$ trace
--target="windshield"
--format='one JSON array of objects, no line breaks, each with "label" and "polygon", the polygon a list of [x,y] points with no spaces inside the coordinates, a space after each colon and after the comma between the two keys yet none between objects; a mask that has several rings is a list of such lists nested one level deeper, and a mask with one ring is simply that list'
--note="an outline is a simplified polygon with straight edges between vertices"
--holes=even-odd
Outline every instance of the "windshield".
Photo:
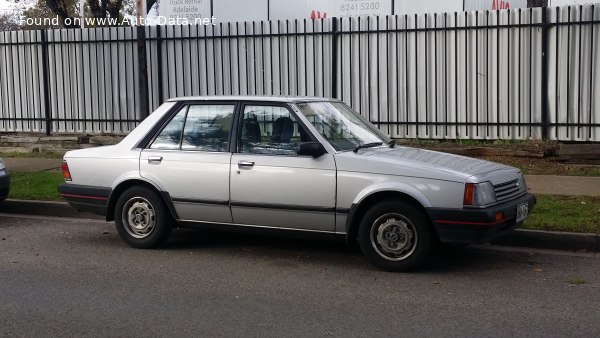
[{"label": "windshield", "polygon": [[308,119],[328,142],[338,151],[349,151],[368,144],[386,144],[391,140],[377,129],[369,122],[357,113],[343,103],[337,102],[309,102],[296,104],[301,113]]}]

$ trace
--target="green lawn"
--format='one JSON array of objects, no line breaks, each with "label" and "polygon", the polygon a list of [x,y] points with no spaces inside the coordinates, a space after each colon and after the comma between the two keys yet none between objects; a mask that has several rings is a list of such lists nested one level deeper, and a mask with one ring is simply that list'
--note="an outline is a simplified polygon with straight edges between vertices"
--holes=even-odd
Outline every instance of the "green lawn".
[{"label": "green lawn", "polygon": [[[600,233],[600,197],[537,195],[537,204],[531,213],[529,219],[524,223],[523,228],[528,229],[595,233]],[[10,198],[17,199],[40,200],[61,200],[56,187],[64,181],[60,172],[36,172],[32,173],[12,172]]]},{"label": "green lawn", "polygon": [[51,201],[62,200],[58,193],[58,185],[64,181],[61,173],[53,172],[11,172],[11,188],[9,198],[15,199],[36,200],[53,200]]},{"label": "green lawn", "polygon": [[528,220],[524,223],[523,228],[527,229],[578,232],[593,233],[600,233],[600,197],[572,196],[537,195],[537,204],[533,210]]}]

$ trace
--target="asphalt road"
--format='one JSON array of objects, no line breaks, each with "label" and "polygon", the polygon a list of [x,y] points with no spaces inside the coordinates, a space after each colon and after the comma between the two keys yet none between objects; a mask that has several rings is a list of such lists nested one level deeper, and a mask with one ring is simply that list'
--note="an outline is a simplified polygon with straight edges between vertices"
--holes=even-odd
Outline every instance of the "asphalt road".
[{"label": "asphalt road", "polygon": [[63,337],[102,336],[195,336],[300,336],[305,337],[334,336],[479,336],[600,336],[600,258],[591,255],[478,247],[441,252],[427,269],[418,273],[398,274],[381,272],[369,266],[356,248],[332,241],[288,239],[194,231],[177,231],[164,248],[157,250],[137,250],[128,248],[118,238],[113,224],[78,219],[10,218],[0,215],[0,337],[23,336]]}]

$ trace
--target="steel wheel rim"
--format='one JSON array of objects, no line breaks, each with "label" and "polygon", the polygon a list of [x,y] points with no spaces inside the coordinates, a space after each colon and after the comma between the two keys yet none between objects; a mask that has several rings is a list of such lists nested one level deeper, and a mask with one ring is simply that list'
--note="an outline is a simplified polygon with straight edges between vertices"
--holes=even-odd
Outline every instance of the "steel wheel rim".
[{"label": "steel wheel rim", "polygon": [[413,254],[417,247],[418,239],[418,234],[415,225],[406,217],[400,214],[392,213],[388,213],[376,219],[373,223],[371,227],[370,239],[372,246],[379,256],[390,261],[401,261]]},{"label": "steel wheel rim", "polygon": [[133,197],[126,202],[122,211],[122,219],[125,229],[129,235],[137,239],[141,239],[146,238],[152,234],[156,226],[156,215],[154,207],[147,199],[140,197]]}]

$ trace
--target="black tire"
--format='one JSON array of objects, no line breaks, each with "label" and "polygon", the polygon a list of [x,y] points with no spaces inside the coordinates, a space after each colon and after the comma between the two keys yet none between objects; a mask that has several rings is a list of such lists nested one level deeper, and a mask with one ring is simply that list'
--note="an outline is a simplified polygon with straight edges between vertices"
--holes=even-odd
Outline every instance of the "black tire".
[{"label": "black tire", "polygon": [[129,245],[133,247],[142,249],[155,247],[164,243],[170,234],[173,221],[168,209],[161,197],[152,189],[142,186],[135,186],[123,192],[116,203],[114,216],[116,227],[120,237]]},{"label": "black tire", "polygon": [[363,217],[360,224],[358,241],[364,256],[374,266],[382,270],[396,272],[404,272],[414,270],[424,265],[428,259],[434,247],[434,235],[430,223],[420,210],[401,200],[387,200],[379,203],[370,208]]}]

